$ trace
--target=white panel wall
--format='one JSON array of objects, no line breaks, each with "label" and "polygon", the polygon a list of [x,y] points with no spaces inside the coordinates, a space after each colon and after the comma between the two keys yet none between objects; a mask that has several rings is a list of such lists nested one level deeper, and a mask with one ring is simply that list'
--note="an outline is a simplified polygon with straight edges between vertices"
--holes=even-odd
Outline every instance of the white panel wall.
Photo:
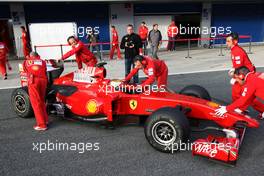
[{"label": "white panel wall", "polygon": [[[119,40],[120,42],[122,38],[125,34],[126,36],[126,27],[129,23],[130,24],[134,25],[134,19],[133,8],[133,4],[130,4],[130,7],[126,7],[126,5],[124,4],[111,4],[110,7],[110,16],[109,14],[110,19],[109,20],[110,24],[109,28],[110,27],[113,25],[115,26],[118,32],[119,36]],[[111,33],[111,29],[110,32],[110,37],[112,37]]]},{"label": "white panel wall", "polygon": [[[60,45],[67,44],[67,39],[68,37],[73,35],[77,36],[77,26],[75,22],[62,22],[58,23],[30,23],[29,26],[30,35],[32,48],[34,48],[34,46],[49,45]],[[60,46],[56,46],[54,47],[37,47],[36,50],[43,60],[44,59],[58,59],[62,57],[61,48]],[[65,53],[70,50],[71,50],[71,46],[62,46],[63,53]],[[68,59],[75,59],[75,56],[72,56]]]},{"label": "white panel wall", "polygon": [[[171,16],[136,16],[134,17],[135,21],[135,24],[136,32],[138,32],[138,29],[142,21],[145,21],[147,26],[149,30],[149,31],[153,28],[153,24],[157,23],[159,25],[159,29],[162,35],[162,40],[166,40],[168,39],[167,34],[167,30],[168,26],[171,21]],[[161,48],[166,48],[167,44],[167,42],[163,42]]]}]

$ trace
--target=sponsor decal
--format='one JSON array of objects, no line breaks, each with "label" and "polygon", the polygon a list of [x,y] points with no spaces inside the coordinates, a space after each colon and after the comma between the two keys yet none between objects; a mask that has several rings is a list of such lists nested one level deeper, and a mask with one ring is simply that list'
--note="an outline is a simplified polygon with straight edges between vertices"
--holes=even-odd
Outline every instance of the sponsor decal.
[{"label": "sponsor decal", "polygon": [[153,72],[153,68],[149,68],[148,71],[148,75],[151,76],[152,76],[154,71]]},{"label": "sponsor decal", "polygon": [[246,88],[244,88],[242,95],[243,97],[246,96],[248,89]]},{"label": "sponsor decal", "polygon": [[137,107],[137,101],[133,99],[129,100],[129,105],[132,110],[135,110]]},{"label": "sponsor decal", "polygon": [[94,100],[89,100],[86,105],[86,108],[89,113],[96,113],[98,110],[98,106],[96,100],[92,99]]},{"label": "sponsor decal", "polygon": [[32,70],[37,71],[39,70],[39,66],[35,65],[33,67],[32,65]]},{"label": "sponsor decal", "polygon": [[220,105],[218,103],[212,102],[208,102],[207,105],[213,108],[218,108]]}]

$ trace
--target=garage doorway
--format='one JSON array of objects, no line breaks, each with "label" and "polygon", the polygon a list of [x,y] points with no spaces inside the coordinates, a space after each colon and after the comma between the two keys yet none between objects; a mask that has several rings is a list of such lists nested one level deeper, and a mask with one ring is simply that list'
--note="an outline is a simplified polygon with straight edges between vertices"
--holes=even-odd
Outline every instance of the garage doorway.
[{"label": "garage doorway", "polygon": [[[172,19],[174,19],[174,20],[176,24],[180,31],[180,25],[181,23],[181,26],[187,28],[188,26],[190,30],[191,27],[200,27],[201,15],[200,13],[195,13],[193,14],[178,14],[173,16]],[[192,33],[192,35],[191,32],[188,34],[184,34],[178,35],[178,39],[198,38],[200,37],[200,35],[197,31],[196,35],[195,32]],[[187,45],[187,42],[176,42],[176,45],[180,46]],[[193,46],[197,46],[198,42],[199,41],[191,41],[191,43]]]},{"label": "garage doorway", "polygon": [[0,19],[0,36],[7,46],[9,48],[10,52],[9,54],[11,55],[15,55],[14,38],[14,34],[12,25],[12,21],[8,19]]}]

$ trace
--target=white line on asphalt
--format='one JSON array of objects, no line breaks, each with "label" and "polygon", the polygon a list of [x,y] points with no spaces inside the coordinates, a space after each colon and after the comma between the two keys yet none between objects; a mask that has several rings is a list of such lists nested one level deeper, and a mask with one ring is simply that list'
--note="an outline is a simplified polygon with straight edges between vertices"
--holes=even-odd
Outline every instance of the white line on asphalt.
[{"label": "white line on asphalt", "polygon": [[11,89],[18,88],[22,86],[11,86],[9,87],[0,87],[0,90]]}]

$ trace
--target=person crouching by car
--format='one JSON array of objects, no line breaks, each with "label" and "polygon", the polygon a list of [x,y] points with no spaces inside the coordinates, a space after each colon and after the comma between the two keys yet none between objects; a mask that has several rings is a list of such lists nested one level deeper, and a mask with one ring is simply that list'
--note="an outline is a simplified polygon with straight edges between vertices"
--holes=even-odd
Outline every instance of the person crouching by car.
[{"label": "person crouching by car", "polygon": [[157,53],[158,51],[159,46],[160,46],[162,41],[162,37],[161,33],[158,29],[158,24],[154,24],[153,27],[153,29],[149,32],[148,39],[150,46],[151,50],[151,54],[153,58],[158,59]]},{"label": "person crouching by car", "polygon": [[36,52],[31,52],[28,58],[24,61],[23,66],[24,70],[27,74],[28,86],[28,91],[30,100],[35,116],[36,120],[36,124],[33,128],[38,131],[42,131],[47,130],[48,120],[48,115],[46,109],[45,99],[48,80],[47,82],[47,72],[46,63],[43,59],[42,61],[40,57]]},{"label": "person crouching by car", "polygon": [[61,59],[64,60],[75,54],[76,60],[78,67],[78,69],[82,69],[83,68],[82,63],[83,63],[87,66],[93,67],[96,65],[97,61],[97,60],[93,53],[88,50],[85,46],[79,39],[74,36],[69,36],[67,40],[68,44],[73,48],[65,54],[63,55]]},{"label": "person crouching by car", "polygon": [[134,58],[134,62],[135,68],[131,71],[129,75],[127,75],[124,81],[126,83],[128,83],[133,76],[138,73],[139,70],[143,70],[143,71],[146,75],[148,78],[141,84],[137,86],[139,86],[143,88],[146,86],[150,86],[151,85],[157,80],[158,89],[159,88],[161,88],[166,89],[167,85],[168,69],[168,68],[164,61],[162,60],[160,60],[154,59],[148,56],[144,56],[138,55]]},{"label": "person crouching by car", "polygon": [[[237,111],[237,109],[241,109],[243,107],[247,107],[253,104],[255,104],[255,109],[260,112],[259,116],[257,116],[261,119],[264,119],[264,115],[263,111],[264,111],[262,104],[256,99],[258,98],[262,100],[264,100],[264,73],[257,72],[251,71],[246,66],[242,66],[242,67],[237,68],[234,73],[234,76],[236,80],[243,88],[241,96],[237,99],[231,104],[227,106],[220,106],[220,108],[216,109],[216,115],[221,116],[223,116],[226,112]],[[258,102],[259,106],[258,107],[256,101]]]},{"label": "person crouching by car", "polygon": [[[130,73],[131,69],[131,66],[135,67],[133,61],[134,57],[140,54],[142,54],[142,42],[139,36],[140,35],[135,34],[133,29],[133,25],[129,24],[128,26],[127,24],[127,35],[126,35],[122,38],[120,47],[121,49],[125,49],[125,76],[126,76]],[[139,74],[135,74],[133,78],[134,82],[134,83],[138,83],[139,80],[138,75]]]}]

